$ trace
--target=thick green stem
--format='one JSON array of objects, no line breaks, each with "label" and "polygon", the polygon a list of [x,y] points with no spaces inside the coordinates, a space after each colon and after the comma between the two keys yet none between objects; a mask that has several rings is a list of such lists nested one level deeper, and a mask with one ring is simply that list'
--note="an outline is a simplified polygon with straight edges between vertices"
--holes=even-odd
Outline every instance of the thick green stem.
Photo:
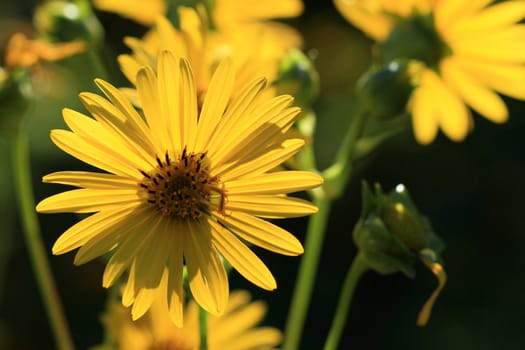
[{"label": "thick green stem", "polygon": [[306,235],[305,249],[305,253],[302,258],[293,296],[284,335],[285,336],[283,346],[283,350],[294,350],[298,348],[308,307],[310,302],[315,277],[318,265],[320,254],[322,250],[323,242],[331,206],[331,199],[321,195],[314,197],[314,203],[319,209],[318,213],[311,217]]},{"label": "thick green stem", "polygon": [[324,346],[324,350],[336,350],[338,346],[346,321],[348,313],[354,293],[355,288],[364,272],[368,271],[368,267],[362,255],[358,253],[348,271],[341,291],[340,298],[338,302],[330,331]]},{"label": "thick green stem", "polygon": [[207,320],[207,312],[203,308],[199,306],[199,328],[200,346],[200,350],[207,350],[208,348],[207,325],[208,325]]},{"label": "thick green stem", "polygon": [[37,216],[35,210],[31,177],[28,141],[23,128],[20,127],[16,135],[12,138],[11,147],[11,158],[14,184],[26,243],[43,301],[57,345],[59,350],[69,350],[74,349],[68,326],[53,278],[42,239]]}]

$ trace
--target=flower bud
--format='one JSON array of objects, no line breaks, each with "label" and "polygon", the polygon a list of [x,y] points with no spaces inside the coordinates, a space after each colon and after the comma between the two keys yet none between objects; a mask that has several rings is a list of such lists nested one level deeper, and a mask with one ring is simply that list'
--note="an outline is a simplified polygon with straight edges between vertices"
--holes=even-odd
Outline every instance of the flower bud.
[{"label": "flower bud", "polygon": [[412,91],[413,87],[411,82],[410,65],[407,61],[393,61],[379,69],[375,69],[368,72],[360,79],[357,85],[357,93],[363,108],[373,118],[381,119],[392,118],[404,112],[408,100]]},{"label": "flower bud", "polygon": [[281,59],[277,78],[275,85],[279,94],[289,94],[295,97],[296,104],[302,107],[309,107],[317,97],[319,92],[319,76],[311,60],[304,53],[297,49],[290,49],[286,55]]},{"label": "flower bud", "polygon": [[9,72],[0,67],[0,137],[9,135],[18,129],[23,117],[33,102],[30,73],[27,69],[19,69]]},{"label": "flower bud", "polygon": [[375,186],[374,194],[367,184],[363,183],[362,193],[363,197],[363,208],[361,216],[354,229],[354,240],[359,248],[361,254],[370,268],[381,274],[389,274],[400,272],[411,278],[415,277],[414,263],[418,260],[424,263],[438,279],[438,286],[421,311],[417,322],[420,326],[425,325],[429,318],[432,307],[446,281],[446,274],[443,268],[439,254],[443,249],[443,245],[439,237],[434,234],[428,220],[420,214],[403,185],[398,185],[395,190],[388,194],[384,194],[379,184]]},{"label": "flower bud", "polygon": [[88,0],[82,0],[68,1],[62,0],[51,0],[45,2],[36,8],[34,16],[34,25],[40,33],[48,37],[53,41],[64,42],[80,39],[84,41],[89,45],[98,45],[102,42],[104,34],[102,26],[94,14]]}]

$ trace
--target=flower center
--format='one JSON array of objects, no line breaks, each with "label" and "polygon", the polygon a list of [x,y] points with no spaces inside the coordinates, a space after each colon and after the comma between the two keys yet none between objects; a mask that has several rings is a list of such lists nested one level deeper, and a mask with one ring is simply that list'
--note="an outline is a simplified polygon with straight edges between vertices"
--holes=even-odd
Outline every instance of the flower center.
[{"label": "flower center", "polygon": [[[144,177],[140,185],[147,201],[163,214],[182,220],[197,220],[204,214],[209,214],[211,206],[218,206],[221,211],[225,198],[225,190],[218,187],[219,181],[217,176],[211,177],[205,161],[205,153],[189,153],[185,147],[176,161],[172,160],[166,151],[164,159],[157,158],[157,167],[149,173],[141,170]],[[216,198],[220,199],[217,204]]]},{"label": "flower center", "polygon": [[388,37],[380,45],[380,59],[385,63],[398,59],[418,60],[423,62],[429,67],[436,68],[442,58],[450,54],[450,48],[444,43],[436,29],[432,14],[426,14],[414,13],[411,17],[405,18],[397,18],[394,27]]}]

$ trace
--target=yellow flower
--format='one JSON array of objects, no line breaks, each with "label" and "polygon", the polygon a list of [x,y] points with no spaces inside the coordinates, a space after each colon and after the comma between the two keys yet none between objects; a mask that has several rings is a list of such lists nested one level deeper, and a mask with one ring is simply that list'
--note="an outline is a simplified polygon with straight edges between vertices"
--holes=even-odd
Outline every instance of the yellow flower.
[{"label": "yellow flower", "polygon": [[234,80],[230,60],[222,60],[213,76],[201,108],[197,107],[197,93],[191,68],[186,58],[178,58],[170,51],[162,51],[158,60],[157,72],[147,65],[137,72],[136,86],[144,115],[139,114],[120,91],[105,81],[95,81],[108,99],[92,93],[81,93],[80,98],[95,119],[65,108],[63,115],[66,123],[72,131],[54,130],[50,134],[54,143],[65,152],[108,173],[68,171],[54,173],[43,177],[44,182],[65,184],[80,187],[46,198],[38,204],[37,211],[44,213],[72,212],[79,213],[95,213],[69,228],[54,244],[53,254],[63,254],[79,247],[74,263],[82,264],[108,252],[113,252],[104,272],[103,287],[109,287],[128,269],[129,275],[122,299],[124,306],[133,305],[132,313],[134,320],[145,313],[152,303],[165,266],[169,266],[168,288],[165,292],[172,318],[177,325],[182,324],[182,291],[183,265],[187,268],[190,289],[196,301],[211,314],[222,314],[228,299],[228,281],[222,258],[226,260],[247,279],[262,288],[273,291],[277,284],[266,266],[242,241],[282,254],[295,256],[304,252],[300,242],[288,232],[265,220],[308,215],[317,212],[316,206],[304,200],[286,196],[287,193],[316,187],[322,183],[322,178],[310,172],[298,171],[268,172],[295,154],[304,144],[303,140],[289,137],[286,133],[301,110],[297,107],[289,107],[293,99],[290,95],[264,99],[265,78],[258,79],[243,88],[235,98],[230,98]]},{"label": "yellow flower", "polygon": [[148,26],[153,25],[157,17],[164,15],[167,11],[167,7],[166,0],[146,0],[148,1],[140,0],[93,0],[93,6],[100,10],[116,13],[124,17],[129,18],[141,24]]},{"label": "yellow flower", "polygon": [[[236,80],[233,95],[237,93],[241,87],[258,77],[264,76],[272,83],[277,77],[279,62],[285,52],[290,48],[300,45],[300,38],[293,36],[287,37],[282,35],[280,40],[275,40],[274,33],[262,30],[262,28],[247,28],[240,34],[236,30],[226,34],[209,30],[194,9],[182,7],[179,9],[180,23],[179,31],[164,17],[157,18],[156,24],[142,39],[127,37],[124,42],[132,49],[132,54],[119,55],[119,62],[126,77],[134,84],[137,71],[144,65],[156,66],[156,60],[159,52],[165,49],[171,50],[179,55],[187,57],[194,69],[195,79],[201,102],[204,94],[207,90],[211,76],[219,61],[226,57],[231,57],[234,70],[236,74]],[[247,36],[253,39],[246,40]]]},{"label": "yellow flower", "polygon": [[[279,18],[284,18],[295,17],[301,14],[303,10],[303,5],[301,0],[267,0],[263,1],[253,0],[214,0],[212,5],[213,9],[213,20],[215,25],[220,29],[226,28],[243,24]],[[158,17],[167,14],[169,5],[166,0],[93,0],[94,7],[105,11],[114,12],[148,26],[153,25]],[[208,1],[196,1],[196,3],[205,3]]]},{"label": "yellow flower", "polygon": [[491,5],[489,0],[408,0],[404,1],[384,0],[353,1],[347,0],[335,0],[336,6],[347,19],[378,42],[380,59],[405,58],[419,60],[422,67],[414,77],[416,87],[408,104],[413,116],[413,127],[417,141],[423,144],[432,142],[440,128],[452,141],[463,141],[473,125],[468,106],[481,115],[495,123],[504,123],[508,118],[508,111],[499,93],[518,99],[525,99],[525,26],[517,23],[525,16],[525,1],[503,1]]},{"label": "yellow flower", "polygon": [[[184,318],[184,325],[181,329],[171,322],[166,306],[160,297],[155,300],[146,316],[134,322],[128,310],[118,303],[113,302],[108,305],[108,309],[101,318],[105,328],[114,340],[113,346],[99,346],[96,350],[111,349],[140,350],[161,349],[200,350],[198,310],[197,304],[192,300],[187,303]],[[235,350],[268,349],[273,348],[281,342],[282,334],[278,329],[271,327],[256,327],[264,317],[267,309],[265,304],[261,301],[250,302],[250,292],[237,290],[231,293],[224,315],[220,317],[208,316],[208,350]]]}]

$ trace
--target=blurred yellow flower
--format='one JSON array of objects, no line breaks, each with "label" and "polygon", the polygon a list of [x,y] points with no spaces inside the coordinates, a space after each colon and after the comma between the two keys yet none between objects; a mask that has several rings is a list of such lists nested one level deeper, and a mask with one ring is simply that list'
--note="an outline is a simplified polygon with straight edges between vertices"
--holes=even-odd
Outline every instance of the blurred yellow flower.
[{"label": "blurred yellow flower", "polygon": [[[222,0],[206,1],[194,1],[194,3],[206,4],[210,2],[213,12],[213,22],[220,29],[228,28],[232,26],[280,18],[287,18],[299,16],[303,10],[303,5],[301,0],[267,0],[263,1],[253,0]],[[136,21],[144,25],[149,26],[153,25],[159,16],[167,15],[169,3],[165,0],[93,0],[94,6],[101,10],[118,13],[118,14]]]},{"label": "blurred yellow flower", "polygon": [[[109,303],[107,311],[102,315],[102,322],[107,332],[114,341],[112,345],[100,346],[95,350],[123,349],[130,350],[169,349],[194,350],[200,350],[198,306],[192,299],[187,303],[184,318],[184,325],[181,329],[171,322],[166,306],[160,297],[155,300],[146,316],[134,322],[128,310],[116,302]],[[266,314],[266,305],[261,301],[250,302],[251,297],[248,291],[237,291],[231,293],[224,315],[218,317],[208,316],[208,350],[253,350],[272,349],[280,343],[282,335],[278,329],[266,326],[262,327],[256,327]]]},{"label": "blurred yellow flower", "polygon": [[297,255],[304,251],[300,242],[288,232],[265,220],[310,215],[318,209],[308,201],[286,196],[287,193],[317,187],[323,182],[320,176],[306,171],[290,171],[268,172],[295,154],[304,144],[304,140],[292,138],[286,133],[301,110],[297,107],[289,107],[293,99],[290,95],[264,99],[265,78],[258,79],[244,87],[235,97],[231,98],[234,79],[230,60],[222,60],[211,79],[202,107],[198,108],[195,80],[190,66],[186,58],[178,58],[170,51],[161,51],[156,72],[146,65],[137,72],[136,85],[143,113],[139,114],[120,91],[103,80],[95,81],[108,99],[92,93],[81,93],[80,98],[94,119],[67,108],[62,114],[71,131],[53,130],[50,135],[54,143],[65,152],[108,173],[73,171],[57,172],[44,177],[42,181],[80,187],[44,199],[36,206],[40,213],[74,212],[79,213],[95,213],[69,228],[54,244],[53,254],[63,254],[79,247],[74,264],[83,264],[108,252],[113,252],[104,272],[103,287],[109,287],[128,269],[129,273],[122,300],[125,306],[133,305],[132,314],[134,320],[143,315],[152,304],[165,266],[169,266],[168,286],[165,294],[173,321],[178,325],[182,324],[183,293],[182,289],[183,267],[187,267],[189,286],[196,301],[207,311],[217,315],[224,312],[228,298],[228,280],[222,259],[226,260],[247,279],[264,289],[271,290],[276,288],[274,277],[261,260],[245,245],[245,241],[280,254]]},{"label": "blurred yellow flower", "polygon": [[[124,42],[132,49],[132,54],[119,55],[119,60],[122,70],[128,79],[134,83],[137,71],[144,65],[156,66],[156,60],[159,52],[165,49],[171,50],[177,54],[188,58],[194,71],[199,100],[201,102],[208,87],[211,76],[217,65],[224,57],[231,57],[236,79],[233,95],[237,93],[240,88],[256,78],[263,76],[272,82],[277,78],[279,62],[287,49],[300,45],[300,39],[293,35],[289,37],[283,36],[278,40],[274,40],[273,32],[269,32],[256,28],[246,29],[241,36],[237,31],[226,34],[214,31],[209,31],[206,25],[206,21],[202,20],[193,8],[180,7],[179,11],[180,17],[180,30],[177,30],[165,17],[159,17],[155,25],[142,39],[127,37]],[[253,40],[246,40],[246,36],[250,36]]]},{"label": "blurred yellow flower", "polygon": [[401,59],[420,60],[421,68],[414,76],[415,89],[408,104],[408,109],[412,112],[414,133],[418,143],[427,144],[434,140],[439,128],[453,141],[462,141],[474,125],[468,106],[492,122],[503,123],[508,119],[508,111],[499,93],[518,99],[525,99],[525,26],[519,23],[525,15],[525,1],[501,1],[493,4],[488,0],[334,0],[337,7],[345,18],[379,43],[378,54],[382,60]]}]

